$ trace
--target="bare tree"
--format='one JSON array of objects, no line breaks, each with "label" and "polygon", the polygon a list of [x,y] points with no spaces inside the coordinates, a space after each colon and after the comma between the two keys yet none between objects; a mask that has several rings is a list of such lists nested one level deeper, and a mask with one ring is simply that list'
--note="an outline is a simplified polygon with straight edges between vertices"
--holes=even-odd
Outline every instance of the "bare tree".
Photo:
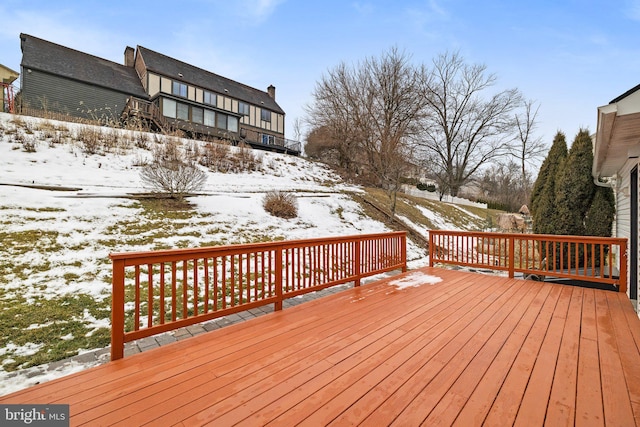
[{"label": "bare tree", "polygon": [[428,110],[421,142],[424,156],[428,156],[442,186],[447,189],[452,196],[456,196],[463,185],[478,171],[480,167],[496,157],[509,153],[514,129],[513,111],[521,104],[521,95],[517,89],[504,90],[489,96],[484,95],[496,83],[496,75],[486,73],[486,65],[468,65],[458,53],[446,53],[438,56],[433,62],[433,67],[424,83],[423,89]]},{"label": "bare tree", "polygon": [[300,141],[302,133],[302,121],[300,117],[296,117],[293,122],[293,126],[294,138],[296,141]]},{"label": "bare tree", "polygon": [[424,77],[424,70],[409,64],[410,56],[393,48],[379,58],[371,57],[352,68],[343,63],[328,72],[316,86],[313,105],[308,110],[313,129],[323,128],[329,131],[331,140],[339,144],[341,156],[347,170],[365,171],[373,175],[380,186],[386,190],[390,200],[391,213],[395,213],[396,195],[400,185],[400,179],[411,155],[411,147],[420,129],[420,123],[424,115],[424,104],[420,87]]},{"label": "bare tree", "polygon": [[533,135],[535,129],[537,125],[536,121],[539,109],[539,105],[535,105],[534,100],[528,100],[523,103],[523,110],[515,115],[515,121],[517,133],[515,143],[511,155],[517,159],[520,165],[521,179],[521,184],[524,191],[524,201],[528,200],[529,196],[529,188],[531,184],[531,179],[527,172],[526,167],[527,163],[531,164],[545,156],[548,151],[547,145],[543,142],[541,138]]},{"label": "bare tree", "polygon": [[483,195],[483,198],[496,204],[499,209],[503,209],[512,212],[517,212],[527,199],[525,197],[526,189],[518,177],[519,164],[511,161],[507,163],[496,163],[484,171],[482,178],[478,180],[478,185]]}]

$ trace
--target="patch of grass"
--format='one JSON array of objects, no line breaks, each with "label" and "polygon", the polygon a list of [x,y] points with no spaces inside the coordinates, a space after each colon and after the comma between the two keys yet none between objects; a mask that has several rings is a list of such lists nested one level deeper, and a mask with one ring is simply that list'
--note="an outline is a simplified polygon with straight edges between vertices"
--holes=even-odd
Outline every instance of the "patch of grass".
[{"label": "patch of grass", "polygon": [[64,274],[63,277],[67,283],[69,283],[73,281],[78,281],[76,280],[80,279],[80,275],[73,273],[68,272]]},{"label": "patch of grass", "polygon": [[26,211],[41,212],[64,212],[67,210],[60,208],[50,207],[38,208],[34,208],[26,207],[22,209]]},{"label": "patch of grass", "polygon": [[[98,319],[110,317],[110,306],[104,302],[96,302],[92,296],[83,294],[50,299],[41,298],[29,303],[23,296],[0,300],[0,349],[11,344],[21,348],[30,343],[41,346],[34,354],[21,355],[10,349],[4,356],[3,368],[8,371],[24,368],[63,359],[78,354],[78,349],[103,348],[110,344],[110,332],[109,328],[90,329],[84,319],[86,309],[91,316]],[[8,358],[13,360],[7,363]]]},{"label": "patch of grass", "polygon": [[13,256],[22,255],[31,251],[36,251],[42,253],[49,253],[59,251],[63,247],[57,242],[59,233],[55,231],[36,230],[13,231],[7,232],[0,231],[0,239],[3,248],[0,253],[4,252]]},{"label": "patch of grass", "polygon": [[[467,206],[456,206],[449,204],[407,195],[402,193],[398,193],[396,207],[396,215],[403,216],[407,218],[415,224],[420,225],[428,229],[435,229],[439,228],[416,207],[419,206],[434,213],[439,216],[445,221],[460,229],[473,230],[482,230],[486,222],[487,214],[492,215],[494,218],[500,212]],[[384,191],[380,189],[371,188],[367,188],[365,198],[371,201],[384,210],[390,215],[389,204],[389,199]],[[366,213],[370,216],[375,217],[376,215],[371,207],[363,206]]]}]

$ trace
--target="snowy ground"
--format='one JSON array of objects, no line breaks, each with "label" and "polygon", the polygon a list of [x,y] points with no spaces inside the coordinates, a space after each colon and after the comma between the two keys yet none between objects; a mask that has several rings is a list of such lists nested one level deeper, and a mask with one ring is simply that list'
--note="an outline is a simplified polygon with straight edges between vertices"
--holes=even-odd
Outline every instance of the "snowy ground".
[{"label": "snowy ground", "polygon": [[[290,239],[383,232],[388,230],[385,225],[366,216],[359,205],[347,195],[360,189],[343,184],[337,176],[322,166],[296,157],[256,151],[262,159],[262,171],[234,174],[208,172],[207,184],[199,196],[189,199],[196,209],[186,217],[178,215],[169,221],[128,196],[146,191],[141,185],[138,165],[143,158],[150,158],[151,152],[126,142],[126,138],[136,139],[132,132],[116,147],[110,147],[90,156],[75,137],[84,126],[27,118],[17,122],[13,116],[0,112],[0,309],[18,308],[18,314],[2,320],[0,339],[0,395],[29,385],[18,377],[8,378],[6,366],[19,369],[32,365],[31,360],[45,359],[53,344],[26,337],[46,336],[71,345],[77,341],[75,354],[95,350],[95,347],[82,348],[92,337],[109,330],[110,264],[107,254],[115,252],[240,243],[279,238]],[[30,323],[19,322],[20,312],[34,305],[78,299],[79,294],[96,305],[70,315],[73,319],[39,319],[37,315]],[[268,190],[295,191],[300,212],[296,219],[287,220],[270,216],[262,207],[262,198]],[[428,263],[424,250],[410,243],[407,251],[411,269]],[[80,364],[49,374],[46,379],[86,368]],[[64,324],[74,322],[81,325],[81,332],[65,333]],[[68,187],[66,191],[54,191],[33,186]],[[21,328],[23,333],[10,335],[11,330]],[[36,152],[24,151],[31,143]]]}]

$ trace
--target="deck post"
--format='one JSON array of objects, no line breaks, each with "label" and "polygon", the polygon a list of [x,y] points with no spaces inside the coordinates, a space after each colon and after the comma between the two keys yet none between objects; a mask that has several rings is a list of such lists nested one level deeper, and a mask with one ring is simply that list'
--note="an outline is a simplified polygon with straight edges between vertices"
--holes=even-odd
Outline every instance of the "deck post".
[{"label": "deck post", "polygon": [[429,253],[429,267],[433,267],[434,266],[433,257],[434,247],[435,249],[434,240],[434,235],[433,230],[429,230],[429,248],[428,246]]},{"label": "deck post", "polygon": [[124,352],[124,305],[125,301],[124,280],[124,259],[113,259],[112,284],[112,302],[111,325],[111,361],[123,358]]},{"label": "deck post", "polygon": [[509,239],[508,258],[509,258],[508,265],[508,277],[510,278],[514,278],[515,272],[515,239],[513,235],[511,235],[507,238]]},{"label": "deck post", "polygon": [[354,243],[354,249],[355,253],[353,257],[354,261],[353,272],[354,270],[355,279],[354,286],[356,287],[360,286],[361,282],[361,241],[357,239]]},{"label": "deck post", "polygon": [[403,262],[402,272],[406,272],[407,270],[407,257],[406,240],[407,236],[406,232],[400,237],[401,251],[401,255]]},{"label": "deck post", "polygon": [[[619,292],[623,293],[627,293],[627,263],[628,259],[627,248],[627,240],[624,238],[620,244],[620,257],[619,280]],[[609,275],[612,279],[612,266],[609,267],[610,273]]]},{"label": "deck post", "polygon": [[275,274],[275,278],[276,294],[277,300],[274,304],[274,310],[278,311],[282,310],[283,306],[283,252],[284,248],[281,246],[275,250],[275,257],[276,255],[275,264],[276,269]]}]

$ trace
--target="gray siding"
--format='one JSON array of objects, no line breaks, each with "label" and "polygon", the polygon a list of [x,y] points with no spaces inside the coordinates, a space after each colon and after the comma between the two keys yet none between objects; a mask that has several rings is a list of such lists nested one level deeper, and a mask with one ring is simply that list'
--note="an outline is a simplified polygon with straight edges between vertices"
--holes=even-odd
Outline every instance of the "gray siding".
[{"label": "gray siding", "polygon": [[63,113],[78,117],[105,120],[118,120],[128,98],[127,94],[49,74],[33,69],[29,72],[22,73],[22,102],[26,107]]}]

